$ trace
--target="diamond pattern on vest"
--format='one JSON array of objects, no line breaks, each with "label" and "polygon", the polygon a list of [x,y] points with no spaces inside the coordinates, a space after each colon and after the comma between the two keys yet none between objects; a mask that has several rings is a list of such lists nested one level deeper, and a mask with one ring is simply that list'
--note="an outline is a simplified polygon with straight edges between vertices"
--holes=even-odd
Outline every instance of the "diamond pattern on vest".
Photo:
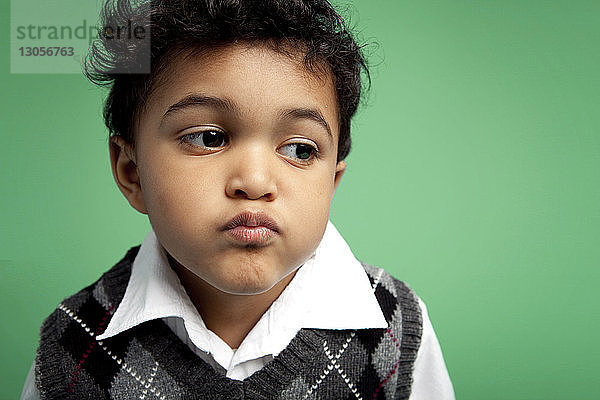
[{"label": "diamond pattern on vest", "polygon": [[215,370],[191,351],[161,320],[149,321],[104,341],[96,341],[95,336],[102,332],[123,295],[129,277],[131,264],[139,248],[134,248],[96,283],[64,301],[44,323],[36,361],[38,385],[42,399],[224,399],[405,399],[409,397],[414,360],[420,343],[421,317],[416,297],[408,287],[378,268],[363,264],[388,324],[389,329],[339,330],[302,329],[283,351],[262,369],[243,381],[231,380]]},{"label": "diamond pattern on vest", "polygon": [[133,338],[130,342],[127,352],[122,361],[128,365],[143,365],[148,367],[141,370],[131,369],[122,368],[115,377],[113,386],[110,391],[111,396],[116,399],[148,399],[155,398],[184,399],[176,381],[169,376],[151,356],[151,354],[141,345],[137,339]]}]

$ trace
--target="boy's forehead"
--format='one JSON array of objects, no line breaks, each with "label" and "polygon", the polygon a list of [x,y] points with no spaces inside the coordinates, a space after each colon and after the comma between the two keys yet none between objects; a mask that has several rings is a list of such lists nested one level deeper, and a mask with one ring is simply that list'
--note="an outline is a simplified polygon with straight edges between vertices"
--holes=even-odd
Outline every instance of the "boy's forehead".
[{"label": "boy's forehead", "polygon": [[177,71],[195,69],[209,62],[217,67],[221,64],[230,61],[235,61],[247,64],[265,63],[272,64],[285,64],[295,67],[296,74],[304,76],[307,80],[318,81],[322,84],[333,81],[333,74],[328,64],[324,61],[314,61],[309,67],[305,62],[306,50],[305,46],[300,44],[295,48],[290,44],[277,44],[266,41],[253,41],[251,42],[240,42],[215,45],[208,47],[191,47],[175,50],[172,57],[167,57],[165,69],[167,77],[174,77],[173,73]]},{"label": "boy's forehead", "polygon": [[241,43],[203,49],[184,49],[169,57],[157,77],[155,85],[148,100],[147,108],[152,108],[152,115],[161,110],[165,111],[174,103],[191,94],[199,93],[229,100],[233,103],[239,103],[240,108],[255,106],[259,104],[266,106],[271,105],[273,110],[287,102],[287,106],[319,107],[337,133],[338,122],[336,93],[333,75],[327,63],[312,63],[312,70],[304,63],[304,53],[301,49],[283,48],[277,51],[267,44]]}]

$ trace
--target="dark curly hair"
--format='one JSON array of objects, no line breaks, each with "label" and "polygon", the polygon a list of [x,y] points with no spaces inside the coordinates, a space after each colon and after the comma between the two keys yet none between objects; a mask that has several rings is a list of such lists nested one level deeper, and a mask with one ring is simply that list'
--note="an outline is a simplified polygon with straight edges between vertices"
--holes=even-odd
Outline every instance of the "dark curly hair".
[{"label": "dark curly hair", "polygon": [[[364,73],[370,85],[369,71],[361,49],[352,36],[342,18],[327,0],[147,0],[107,0],[101,15],[101,22],[104,29],[92,46],[84,64],[84,72],[93,84],[111,87],[102,112],[111,136],[120,136],[134,146],[134,127],[162,72],[166,69],[173,57],[183,50],[201,51],[237,42],[260,42],[284,54],[288,48],[304,51],[304,64],[308,70],[322,72],[324,65],[333,74],[337,96],[340,127],[337,160],[344,160],[351,148],[350,121],[357,109],[362,94],[361,74]],[[117,40],[109,37],[107,27],[124,26],[143,26],[145,32],[150,32],[150,41]],[[148,73],[138,73],[145,68]]]}]

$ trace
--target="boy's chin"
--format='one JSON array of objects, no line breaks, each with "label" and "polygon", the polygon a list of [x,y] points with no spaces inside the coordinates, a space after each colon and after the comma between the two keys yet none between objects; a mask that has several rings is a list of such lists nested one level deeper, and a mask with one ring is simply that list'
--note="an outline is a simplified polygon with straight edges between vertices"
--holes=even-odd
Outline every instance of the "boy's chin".
[{"label": "boy's chin", "polygon": [[249,296],[254,295],[259,295],[268,292],[276,286],[280,286],[283,284],[282,290],[289,281],[290,280],[284,279],[290,275],[282,276],[273,276],[270,274],[266,274],[263,276],[260,275],[239,277],[221,280],[217,282],[208,282],[212,286],[225,293],[233,295],[245,295]]},{"label": "boy's chin", "polygon": [[293,276],[293,272],[298,269],[291,265],[282,266],[285,264],[289,264],[289,260],[283,260],[279,257],[263,257],[262,254],[256,257],[238,256],[221,258],[218,263],[213,264],[211,270],[204,270],[204,273],[200,272],[199,275],[206,283],[222,292],[233,295],[259,295],[268,292],[276,287],[282,291]]},{"label": "boy's chin", "polygon": [[260,253],[253,257],[235,255],[232,257],[222,256],[215,260],[209,260],[208,265],[196,265],[185,267],[170,256],[169,260],[177,271],[182,282],[188,291],[206,291],[217,290],[223,293],[234,295],[260,295],[268,292],[272,289],[281,292],[292,278],[297,267],[291,266],[289,260],[282,260],[278,257],[266,257]]},{"label": "boy's chin", "polygon": [[225,293],[233,295],[259,295],[268,292],[276,287],[283,290],[293,275],[295,269],[291,268],[287,271],[264,264],[257,265],[238,265],[225,267],[221,274],[211,277],[214,279],[205,276],[205,281],[210,285],[219,290]]}]

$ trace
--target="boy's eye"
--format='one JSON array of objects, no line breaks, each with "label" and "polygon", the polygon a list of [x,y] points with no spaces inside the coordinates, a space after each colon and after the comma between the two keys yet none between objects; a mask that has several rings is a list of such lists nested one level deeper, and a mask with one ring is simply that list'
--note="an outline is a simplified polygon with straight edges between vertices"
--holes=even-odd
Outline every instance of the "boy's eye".
[{"label": "boy's eye", "polygon": [[206,131],[200,131],[188,134],[182,136],[180,140],[187,143],[200,147],[209,148],[218,148],[227,145],[228,139],[224,132],[216,130],[208,130]]},{"label": "boy's eye", "polygon": [[318,155],[317,149],[313,146],[309,144],[305,143],[291,143],[283,146],[278,149],[279,153],[287,157],[305,162],[310,161]]}]

